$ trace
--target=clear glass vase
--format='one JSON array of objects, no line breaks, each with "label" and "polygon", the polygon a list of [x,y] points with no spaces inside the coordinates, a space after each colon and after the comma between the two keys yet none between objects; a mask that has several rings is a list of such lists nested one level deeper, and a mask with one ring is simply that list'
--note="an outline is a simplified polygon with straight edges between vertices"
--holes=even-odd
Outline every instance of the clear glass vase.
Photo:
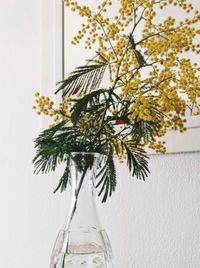
[{"label": "clear glass vase", "polygon": [[51,258],[50,268],[113,268],[113,259],[111,246],[105,230],[101,226],[95,204],[95,182],[98,165],[102,155],[95,153],[73,153],[70,162],[70,172],[71,176],[70,180],[71,188],[71,203],[67,222],[64,227],[59,233],[54,246]]}]

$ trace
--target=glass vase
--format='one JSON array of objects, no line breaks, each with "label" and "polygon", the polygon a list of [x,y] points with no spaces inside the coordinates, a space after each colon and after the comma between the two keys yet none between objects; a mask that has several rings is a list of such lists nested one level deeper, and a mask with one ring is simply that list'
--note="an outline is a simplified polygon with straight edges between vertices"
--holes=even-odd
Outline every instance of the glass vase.
[{"label": "glass vase", "polygon": [[71,203],[66,223],[63,229],[59,232],[53,250],[51,258],[50,268],[113,268],[113,259],[111,246],[106,231],[102,227],[100,223],[95,204],[95,183],[97,172],[97,168],[101,159],[102,155],[95,153],[72,153],[69,166],[70,172],[71,196]]}]

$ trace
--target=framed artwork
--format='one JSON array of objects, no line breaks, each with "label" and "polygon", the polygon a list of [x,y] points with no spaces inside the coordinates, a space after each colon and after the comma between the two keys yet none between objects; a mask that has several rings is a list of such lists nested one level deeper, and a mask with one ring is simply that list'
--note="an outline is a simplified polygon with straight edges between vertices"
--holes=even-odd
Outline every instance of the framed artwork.
[{"label": "framed artwork", "polygon": [[[76,46],[71,45],[71,39],[73,36],[79,29],[81,21],[79,17],[72,14],[66,9],[62,0],[43,0],[42,23],[42,34],[43,38],[42,49],[42,89],[45,94],[52,94],[55,88],[56,82],[61,80],[65,77],[78,66],[84,65],[86,59],[90,59],[93,55],[91,51],[85,49],[83,44]],[[194,152],[200,151],[200,116],[192,116],[188,114],[186,126],[188,130],[183,133],[179,133],[171,130],[167,134],[164,139],[166,141],[167,149],[167,153]],[[90,4],[94,6],[94,1]],[[149,151],[150,154],[153,153]]]}]

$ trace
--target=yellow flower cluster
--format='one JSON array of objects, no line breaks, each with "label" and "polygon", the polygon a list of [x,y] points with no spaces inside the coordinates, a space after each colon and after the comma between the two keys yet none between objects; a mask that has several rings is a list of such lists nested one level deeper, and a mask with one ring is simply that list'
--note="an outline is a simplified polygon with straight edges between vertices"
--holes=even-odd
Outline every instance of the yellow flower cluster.
[{"label": "yellow flower cluster", "polygon": [[[169,128],[176,129],[184,132],[185,114],[187,106],[195,108],[195,114],[200,113],[200,107],[198,101],[200,97],[200,67],[199,63],[190,61],[191,54],[196,55],[200,54],[200,45],[196,41],[200,34],[199,21],[200,23],[200,12],[194,8],[192,4],[187,0],[121,0],[117,1],[107,0],[97,1],[98,3],[96,10],[92,10],[89,6],[81,5],[77,1],[69,0],[64,0],[66,4],[73,12],[77,11],[84,21],[77,35],[73,38],[72,43],[76,45],[83,39],[85,40],[85,47],[91,49],[95,43],[98,47],[98,52],[110,63],[111,77],[111,87],[118,93],[121,99],[129,101],[131,105],[129,116],[130,121],[138,120],[143,120],[155,122],[159,121],[161,126],[159,135],[163,136]],[[172,10],[178,8],[182,12],[184,19],[180,20],[171,16],[160,22],[156,12],[160,9],[160,13],[164,11],[169,5]],[[163,145],[154,141],[148,145],[158,151],[164,152]],[[109,10],[114,7],[118,9],[117,13],[110,16]],[[130,32],[132,35],[132,43],[130,43]],[[117,110],[112,112],[116,115],[119,111]]]},{"label": "yellow flower cluster", "polygon": [[171,4],[175,6],[175,7],[177,6],[181,8],[187,12],[187,13],[191,12],[194,8],[192,4],[191,3],[187,3],[187,0],[178,0],[180,1],[174,0],[168,0],[164,1],[160,1],[161,5],[160,3],[160,8],[162,9],[168,5],[169,4]]},{"label": "yellow flower cluster", "polygon": [[116,141],[117,150],[114,151],[114,156],[118,158],[119,162],[119,163],[123,163],[127,158],[127,154],[126,156],[124,149],[121,144],[121,141],[118,139],[116,139],[115,143]]},{"label": "yellow flower cluster", "polygon": [[78,126],[80,131],[83,133],[85,133],[85,135],[89,134],[89,132],[94,132],[95,134],[99,128],[99,121],[92,115],[94,114],[85,113],[81,113],[79,122],[77,123],[77,127]]},{"label": "yellow flower cluster", "polygon": [[66,98],[64,98],[62,102],[59,104],[59,108],[54,108],[54,102],[48,97],[43,96],[38,92],[35,93],[36,101],[35,99],[35,104],[33,107],[33,109],[37,111],[35,112],[39,115],[43,115],[52,117],[54,124],[49,125],[52,126],[56,123],[58,123],[64,120],[65,120],[66,123],[68,123],[70,118],[70,109],[71,101]]},{"label": "yellow flower cluster", "polygon": [[158,153],[162,153],[162,154],[166,153],[166,149],[165,142],[157,141],[159,142],[153,141],[149,143],[148,146],[148,147]]},{"label": "yellow flower cluster", "polygon": [[131,108],[131,112],[129,116],[130,121],[138,121],[142,120],[146,121],[157,122],[158,118],[157,120],[156,114],[155,101],[151,98],[147,98],[140,93],[136,99],[135,103],[133,104]]},{"label": "yellow flower cluster", "polygon": [[197,64],[196,62],[193,67],[192,62],[188,59],[182,59],[181,61],[181,65],[179,70],[180,78],[178,82],[178,85],[181,89],[183,93],[187,94],[187,95],[189,99],[190,103],[195,103],[200,97],[200,80],[198,76],[197,75],[197,70],[195,67]]},{"label": "yellow flower cluster", "polygon": [[195,104],[194,107],[195,108],[193,114],[194,116],[197,115],[195,116],[200,115],[200,105]]}]

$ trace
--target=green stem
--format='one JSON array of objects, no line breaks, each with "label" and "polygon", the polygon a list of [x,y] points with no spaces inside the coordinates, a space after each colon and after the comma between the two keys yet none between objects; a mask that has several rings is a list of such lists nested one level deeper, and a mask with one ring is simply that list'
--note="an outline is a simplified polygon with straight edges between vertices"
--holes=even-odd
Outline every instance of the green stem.
[{"label": "green stem", "polygon": [[[68,226],[69,226],[73,218],[77,208],[78,197],[83,183],[88,167],[88,165],[84,170],[80,180],[80,182],[76,191],[75,192],[75,201],[74,203],[72,212],[68,221]],[[68,254],[69,245],[67,241],[66,251]]]}]

